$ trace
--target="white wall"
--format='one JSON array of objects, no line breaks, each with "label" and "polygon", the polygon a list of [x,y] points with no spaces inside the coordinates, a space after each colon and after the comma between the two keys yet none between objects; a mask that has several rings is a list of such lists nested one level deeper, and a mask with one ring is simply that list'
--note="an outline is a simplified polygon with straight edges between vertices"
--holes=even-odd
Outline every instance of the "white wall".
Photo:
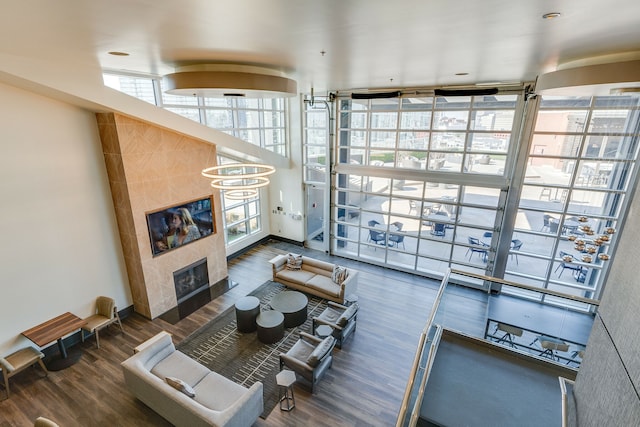
[{"label": "white wall", "polygon": [[132,304],[127,280],[95,117],[92,112],[0,83],[0,198],[2,205],[0,212],[0,262],[2,297],[0,301],[0,356],[31,342],[19,335],[22,331],[67,311],[82,317],[90,315],[96,295],[107,295],[114,298],[119,310]]}]

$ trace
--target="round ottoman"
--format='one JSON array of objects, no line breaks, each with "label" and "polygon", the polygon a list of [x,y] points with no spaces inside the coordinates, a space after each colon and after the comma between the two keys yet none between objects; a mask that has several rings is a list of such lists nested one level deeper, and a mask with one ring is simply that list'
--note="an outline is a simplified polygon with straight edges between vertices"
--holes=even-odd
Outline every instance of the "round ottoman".
[{"label": "round ottoman", "polygon": [[308,299],[304,293],[296,291],[284,291],[274,296],[268,304],[275,310],[284,314],[284,326],[287,328],[291,328],[303,324],[307,318],[307,311]]},{"label": "round ottoman", "polygon": [[246,296],[241,298],[236,302],[235,307],[237,326],[238,331],[245,333],[253,332],[257,329],[256,320],[257,317],[260,313],[260,301],[257,297],[251,296]]},{"label": "round ottoman", "polygon": [[283,338],[284,334],[284,315],[278,311],[272,310],[261,312],[256,319],[257,329],[257,335],[260,342],[267,344],[271,344],[276,342]]}]

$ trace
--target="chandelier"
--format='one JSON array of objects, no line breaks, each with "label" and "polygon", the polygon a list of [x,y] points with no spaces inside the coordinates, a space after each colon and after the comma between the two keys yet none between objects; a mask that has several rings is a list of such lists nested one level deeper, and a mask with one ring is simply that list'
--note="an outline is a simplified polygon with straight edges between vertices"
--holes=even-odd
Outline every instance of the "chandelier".
[{"label": "chandelier", "polygon": [[225,197],[232,200],[243,200],[257,197],[258,193],[258,189],[267,186],[270,182],[268,176],[275,173],[275,168],[271,165],[251,163],[231,163],[207,168],[201,171],[203,176],[212,179],[211,186],[225,192]]}]

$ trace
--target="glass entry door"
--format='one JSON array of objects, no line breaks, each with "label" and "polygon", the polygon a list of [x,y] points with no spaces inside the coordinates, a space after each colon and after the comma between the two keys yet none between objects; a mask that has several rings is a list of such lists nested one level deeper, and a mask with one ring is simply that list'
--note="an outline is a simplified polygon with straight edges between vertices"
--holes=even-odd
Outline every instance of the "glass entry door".
[{"label": "glass entry door", "polygon": [[310,248],[324,251],[328,250],[328,237],[325,232],[327,215],[327,206],[325,194],[325,185],[307,184],[305,185],[306,205],[306,237],[305,246]]}]

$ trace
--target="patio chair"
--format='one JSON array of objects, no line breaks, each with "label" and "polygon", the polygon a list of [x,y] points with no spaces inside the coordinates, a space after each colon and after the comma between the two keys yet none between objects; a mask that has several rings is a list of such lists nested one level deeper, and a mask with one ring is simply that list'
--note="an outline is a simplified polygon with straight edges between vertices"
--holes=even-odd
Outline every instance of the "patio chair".
[{"label": "patio chair", "polygon": [[442,223],[432,223],[431,227],[432,227],[430,234],[435,236],[444,237],[446,234],[446,224]]},{"label": "patio chair", "polygon": [[[481,249],[471,246],[468,249],[467,254],[470,254],[469,259],[470,261],[474,253],[478,253],[479,256],[482,256],[483,261],[486,262],[488,254],[487,249]],[[468,243],[471,245],[480,246],[484,248],[488,248],[488,245],[481,242],[478,238],[468,237]]]},{"label": "patio chair", "polygon": [[567,252],[561,251],[559,253],[561,260],[560,262],[554,271],[554,273],[558,271],[558,269],[563,268],[558,276],[559,279],[561,277],[565,269],[568,269],[575,272],[581,272],[579,271],[583,269],[580,265],[570,264],[572,263],[565,262],[563,258],[566,256],[573,256]]},{"label": "patio chair", "polygon": [[[543,225],[540,230],[540,231],[544,231],[545,228],[549,231],[551,232],[551,223],[554,222],[557,224],[557,219],[548,214],[544,214],[543,217]],[[557,225],[556,226],[556,232],[557,230]]]},{"label": "patio chair", "polygon": [[[519,251],[524,243],[522,241],[518,239],[514,239],[511,243],[511,251]],[[510,253],[511,257],[515,256],[516,261],[517,265],[519,264],[518,259],[518,254],[516,253]]]},{"label": "patio chair", "polygon": [[[386,244],[386,233],[382,231],[378,231],[373,229],[369,229],[369,232],[368,241],[372,241],[377,244]],[[379,225],[380,225],[379,221],[371,220],[367,223],[369,227],[375,227]]]},{"label": "patio chair", "polygon": [[[390,233],[389,238],[389,244],[390,246],[394,246],[399,249],[399,244],[403,244],[403,249],[405,249],[404,240],[404,235],[402,234],[396,234]],[[397,221],[391,224],[392,225],[396,227],[397,231],[401,231],[403,226],[402,222]]]}]

